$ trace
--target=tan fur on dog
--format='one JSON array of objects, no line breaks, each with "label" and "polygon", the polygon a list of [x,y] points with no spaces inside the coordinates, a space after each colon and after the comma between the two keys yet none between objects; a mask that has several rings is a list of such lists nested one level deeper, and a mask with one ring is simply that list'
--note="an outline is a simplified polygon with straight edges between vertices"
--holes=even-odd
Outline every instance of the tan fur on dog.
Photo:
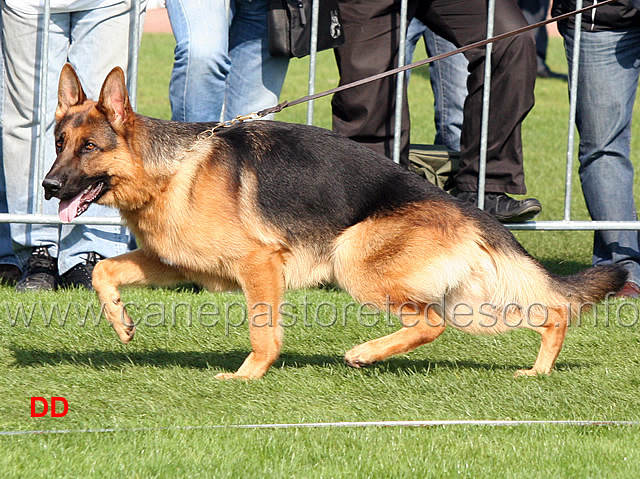
[{"label": "tan fur on dog", "polygon": [[[116,67],[106,79],[98,102],[86,99],[74,70],[67,64],[61,74],[56,132],[57,160],[43,183],[47,198],[56,197],[84,206],[85,191],[99,192],[97,202],[118,208],[141,246],[139,250],[97,263],[92,281],[108,319],[124,343],[130,341],[135,330],[119,296],[121,285],[166,285],[185,280],[194,281],[212,291],[240,287],[246,295],[252,351],[237,372],[219,374],[219,378],[257,378],[263,376],[280,353],[283,341],[279,310],[285,290],[329,282],[337,283],[359,301],[390,309],[402,318],[409,312],[412,322],[393,334],[361,344],[345,354],[346,363],[358,368],[433,341],[450,325],[474,333],[500,333],[519,326],[539,331],[543,340],[534,367],[517,374],[550,373],[560,351],[570,318],[582,303],[598,301],[622,286],[627,274],[617,267],[594,268],[563,279],[551,274],[525,252],[508,231],[487,214],[457,200],[365,148],[324,130],[305,126],[262,121],[204,133],[216,124],[183,124],[144,117],[131,111],[122,71]],[[68,217],[83,213],[79,211],[66,211]]]}]

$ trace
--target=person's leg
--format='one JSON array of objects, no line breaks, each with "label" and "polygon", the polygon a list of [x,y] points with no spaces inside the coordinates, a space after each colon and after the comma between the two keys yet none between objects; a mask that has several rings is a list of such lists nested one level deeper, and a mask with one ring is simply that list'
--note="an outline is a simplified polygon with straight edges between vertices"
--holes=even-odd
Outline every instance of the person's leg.
[{"label": "person's leg", "polygon": [[[581,41],[580,62],[578,70],[578,90],[576,122],[580,137],[579,156],[582,187],[588,210],[593,220],[633,221],[637,219],[633,190],[634,169],[630,159],[631,126],[632,114],[638,84],[640,63],[640,28],[630,31],[592,32],[582,32]],[[621,264],[630,272],[629,280],[640,286],[640,246],[637,231],[596,231],[594,238],[593,264]],[[564,38],[569,67],[572,72],[573,30],[561,29]]]},{"label": "person's leg", "polygon": [[229,22],[224,0],[167,0],[166,5],[173,32],[176,40],[175,59],[170,81],[169,92],[173,120],[194,122],[201,121],[220,121],[224,103],[227,79],[231,66],[229,55]]},{"label": "person's leg", "polygon": [[[436,131],[434,144],[446,146],[449,150],[460,151],[460,140],[462,128],[464,104],[467,92],[468,61],[462,53],[442,59],[430,64],[430,79],[434,97],[434,107]],[[426,27],[424,35],[428,55],[432,57],[455,50],[456,46]]]},{"label": "person's leg", "polygon": [[[36,198],[42,196],[41,179],[37,178],[39,156],[38,121],[40,109],[39,100],[42,34],[42,15],[23,14],[10,8],[2,0],[3,36],[5,51],[5,94],[2,137],[4,158],[3,162],[6,185],[8,212],[23,215],[36,213]],[[20,265],[23,269],[34,247],[47,247],[51,255],[57,256],[58,251],[59,227],[55,225],[39,225],[11,224],[11,233]],[[66,60],[67,40],[65,24],[69,15],[52,13],[52,29],[49,39],[49,65],[62,65]],[[53,115],[57,101],[55,94],[57,75],[54,68],[49,68],[48,83],[53,86],[49,91],[50,118],[47,125],[50,132],[53,125]],[[54,157],[52,134],[45,140],[49,151],[45,158],[44,173],[50,167]],[[57,214],[57,206],[50,202],[43,202],[43,214]]]},{"label": "person's leg", "polygon": [[[550,0],[518,0],[518,5],[521,9],[528,24],[534,24],[545,20],[549,9]],[[536,29],[534,33],[536,45],[537,63],[538,73],[547,68],[546,63],[546,55],[548,44],[548,36],[546,27],[541,27]]]},{"label": "person's leg", "polygon": [[[415,49],[419,41],[423,36],[427,29],[427,27],[420,21],[416,18],[413,18],[409,23],[406,36],[405,59],[405,64],[408,64],[412,62]],[[406,70],[405,75],[407,83],[409,82],[411,74],[411,70]]]},{"label": "person's leg", "polygon": [[[21,273],[17,259],[13,251],[10,228],[9,223],[0,223],[0,284],[12,284],[19,280]],[[2,42],[0,37],[0,78],[0,213],[8,213],[8,209],[6,195],[6,181],[4,173],[1,137],[2,135],[2,111],[4,99],[4,63]],[[1,10],[0,11],[0,31],[2,23]]]},{"label": "person's leg", "polygon": [[[342,85],[394,68],[398,66],[399,13],[399,5],[391,0],[373,0],[365,3],[355,0],[346,0],[340,3],[341,13],[345,36],[345,44],[334,50]],[[367,146],[375,151],[388,157],[392,156],[393,148],[396,88],[396,77],[390,77],[337,93],[332,97],[333,130]],[[406,91],[404,93],[402,110],[401,163],[407,166],[408,162],[410,124]]]},{"label": "person's leg", "polygon": [[[487,145],[486,192],[525,194],[521,133],[521,123],[534,104],[534,88],[536,72],[535,46],[532,34],[525,33],[493,43],[491,95]],[[455,179],[458,190],[472,192],[477,190],[483,96],[485,47],[465,52],[469,61],[468,94],[465,102],[463,130],[461,136],[461,153],[460,170]],[[421,4],[416,16],[437,33],[458,45],[465,45],[484,39],[486,34],[487,9],[484,0],[468,0],[461,2],[449,0],[436,0]],[[517,4],[511,0],[497,0],[494,24],[494,35],[508,32],[527,25]]]},{"label": "person's leg", "polygon": [[[123,4],[77,12],[70,15],[70,35],[71,41],[68,53],[68,60],[76,71],[89,98],[97,99],[105,77],[116,66],[122,67],[125,72],[129,70],[131,43],[140,41],[132,37],[132,13],[128,1]],[[125,227],[85,225],[70,226],[66,225],[62,227],[58,263],[59,270],[62,275],[74,266],[87,261],[87,254],[96,253],[103,257],[111,257],[128,252],[129,233]],[[94,204],[84,214],[92,216],[118,216],[117,210]],[[51,85],[51,98],[57,105],[57,81]],[[62,64],[49,67],[59,73]],[[55,142],[51,138],[51,147]]]},{"label": "person's leg", "polygon": [[[491,89],[489,107],[484,206],[485,210],[503,222],[517,222],[531,219],[541,211],[541,205],[535,197],[517,201],[506,194],[526,194],[522,152],[521,123],[533,105],[536,68],[535,43],[530,32],[505,38],[493,43]],[[478,203],[479,158],[481,143],[481,126],[483,102],[485,47],[467,51],[465,55],[469,61],[468,94],[465,102],[460,151],[460,168],[454,178],[455,193],[459,200]],[[484,1],[433,0],[419,3],[416,16],[436,33],[451,41],[458,46],[471,44],[486,38],[487,9]],[[497,0],[494,24],[494,35],[510,32],[526,25],[522,12],[513,0]]]},{"label": "person's leg", "polygon": [[268,12],[268,0],[236,0],[230,29],[229,50],[231,65],[226,85],[225,112],[225,120],[230,120],[237,116],[259,111],[277,105],[289,63],[289,58],[272,57],[269,53],[267,20]]}]

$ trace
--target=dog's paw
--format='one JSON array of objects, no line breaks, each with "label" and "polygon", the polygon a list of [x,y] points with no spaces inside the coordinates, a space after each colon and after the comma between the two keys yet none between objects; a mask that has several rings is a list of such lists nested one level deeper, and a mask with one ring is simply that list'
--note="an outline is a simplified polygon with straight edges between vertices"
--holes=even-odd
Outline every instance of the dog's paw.
[{"label": "dog's paw", "polygon": [[244,380],[246,381],[252,379],[252,378],[234,373],[220,373],[215,376],[216,379],[221,380]]},{"label": "dog's paw", "polygon": [[368,349],[362,345],[355,347],[346,353],[344,359],[346,364],[351,367],[356,368],[361,368],[370,366],[376,362],[367,352],[366,349]]},{"label": "dog's paw", "polygon": [[533,369],[522,369],[518,370],[514,373],[514,377],[531,377],[539,375],[549,375],[551,371],[547,372],[545,371],[541,371],[531,368]]},{"label": "dog's paw", "polygon": [[131,325],[122,325],[121,328],[116,329],[116,331],[120,340],[123,344],[127,344],[133,339],[136,330],[135,326]]}]

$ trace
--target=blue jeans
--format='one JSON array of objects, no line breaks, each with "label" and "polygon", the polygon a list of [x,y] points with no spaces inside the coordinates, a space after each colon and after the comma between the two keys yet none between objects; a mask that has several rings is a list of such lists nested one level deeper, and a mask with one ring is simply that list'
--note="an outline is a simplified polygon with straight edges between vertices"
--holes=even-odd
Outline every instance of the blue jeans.
[{"label": "blue jeans", "polygon": [[[4,175],[6,180],[8,211],[14,214],[36,214],[36,197],[43,195],[42,178],[36,177],[39,146],[38,135],[39,99],[42,32],[42,14],[25,14],[11,9],[2,1],[3,34],[5,42],[5,92],[3,122]],[[76,70],[88,97],[97,99],[105,77],[114,66],[118,65],[127,70],[129,58],[129,38],[131,20],[129,0],[125,0],[113,6],[68,13],[52,13],[50,25],[46,113],[47,123],[44,174],[50,168],[56,156],[53,134],[54,116],[57,104],[58,77],[65,62],[69,61]],[[11,224],[11,234],[19,261],[23,268],[33,247],[47,246],[50,254],[58,257],[59,274],[84,261],[87,252],[95,252],[108,258],[128,251],[129,234],[126,228],[118,226],[50,225]],[[93,204],[84,215],[93,216],[117,216],[117,210]],[[58,201],[44,201],[43,214],[57,215]]]},{"label": "blue jeans", "polygon": [[[8,209],[6,197],[6,190],[4,174],[4,169],[2,164],[3,152],[1,140],[2,130],[2,109],[4,98],[4,77],[2,73],[4,70],[4,63],[3,54],[0,50],[0,213],[8,213]],[[0,264],[11,264],[18,265],[18,261],[14,254],[12,244],[10,229],[10,225],[6,223],[0,223]],[[0,12],[0,30],[2,25],[1,10]]]},{"label": "blue jeans", "polygon": [[271,57],[268,49],[267,14],[268,0],[232,0],[228,19],[224,0],[167,0],[166,5],[176,42],[174,63],[169,90],[173,120],[194,122],[229,120],[239,115],[251,113],[277,104],[288,67],[288,59]]},{"label": "blue jeans", "polygon": [[[592,220],[636,220],[637,216],[633,193],[634,168],[630,160],[631,120],[639,77],[640,59],[640,28],[625,31],[581,32],[580,61],[578,72],[577,126],[580,137],[579,151],[580,175],[585,200]],[[635,231],[596,231],[594,239],[593,265],[619,263],[629,271],[629,280],[640,285],[640,252],[639,233]],[[571,79],[574,30],[562,28]]]},{"label": "blue jeans", "polygon": [[[436,133],[434,144],[446,146],[449,150],[460,151],[460,139],[462,127],[464,102],[467,95],[467,87],[466,82],[468,74],[468,61],[463,54],[457,54],[430,64],[430,81],[434,97],[434,110]],[[406,54],[407,64],[412,61],[415,48],[419,40],[423,36],[429,57],[455,50],[457,48],[451,42],[437,35],[416,18],[410,21],[407,33]],[[406,77],[409,81],[409,70]]]}]

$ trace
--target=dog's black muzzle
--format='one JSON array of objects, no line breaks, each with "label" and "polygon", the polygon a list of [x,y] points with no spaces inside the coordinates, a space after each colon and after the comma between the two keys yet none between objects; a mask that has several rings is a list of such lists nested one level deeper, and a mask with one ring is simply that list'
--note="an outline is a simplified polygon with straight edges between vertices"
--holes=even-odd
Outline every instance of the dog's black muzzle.
[{"label": "dog's black muzzle", "polygon": [[49,201],[52,197],[56,197],[59,195],[62,188],[62,182],[57,178],[53,178],[45,177],[42,183],[42,185],[45,191],[45,199]]}]

